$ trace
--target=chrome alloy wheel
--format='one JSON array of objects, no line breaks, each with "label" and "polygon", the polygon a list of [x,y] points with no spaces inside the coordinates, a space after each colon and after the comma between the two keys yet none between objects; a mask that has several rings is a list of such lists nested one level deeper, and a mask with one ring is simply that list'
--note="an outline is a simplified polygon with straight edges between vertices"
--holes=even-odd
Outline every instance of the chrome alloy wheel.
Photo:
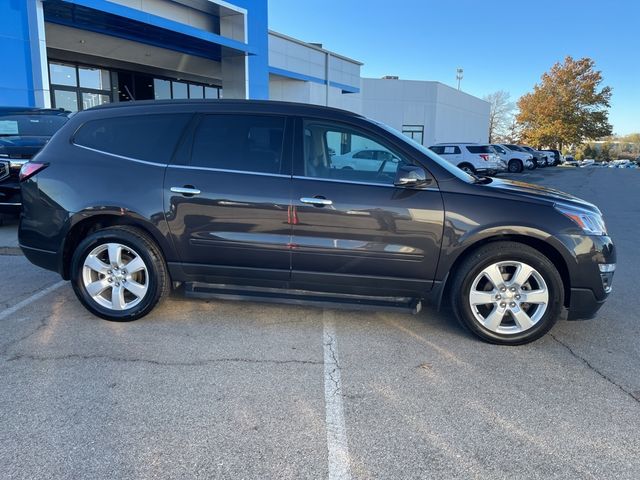
[{"label": "chrome alloy wheel", "polygon": [[472,283],[469,295],[469,301],[474,318],[484,327],[493,332],[501,334],[517,334],[531,329],[543,316],[547,309],[549,301],[549,293],[548,288],[541,274],[532,267],[522,262],[514,261],[503,261],[488,266],[479,273]]},{"label": "chrome alloy wheel", "polygon": [[141,257],[133,249],[118,243],[107,243],[97,247],[88,254],[84,261],[82,272],[82,279],[86,291],[96,303],[108,309],[120,311],[130,309],[139,303],[145,296],[149,287],[149,277],[147,267]]}]

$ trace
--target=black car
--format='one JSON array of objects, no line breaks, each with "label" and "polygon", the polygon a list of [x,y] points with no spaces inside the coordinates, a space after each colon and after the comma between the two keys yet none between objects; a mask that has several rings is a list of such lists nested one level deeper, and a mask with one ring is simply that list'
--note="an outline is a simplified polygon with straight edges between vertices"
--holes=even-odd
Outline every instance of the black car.
[{"label": "black car", "polygon": [[[324,107],[265,101],[218,100],[145,102],[100,107],[77,113],[21,173],[24,204],[19,230],[20,246],[29,260],[70,280],[80,301],[93,313],[109,320],[126,321],[144,317],[171,288],[181,285],[188,295],[223,298],[247,298],[373,308],[404,308],[416,311],[425,299],[436,304],[450,300],[459,321],[480,337],[494,343],[519,344],[537,339],[550,329],[565,306],[570,318],[592,317],[610,293],[616,254],[597,207],[564,193],[527,184],[472,176],[392,129],[356,114]],[[333,167],[331,151],[339,155],[365,148],[388,151],[394,169],[378,158],[376,168],[346,169]]]},{"label": "black car", "polygon": [[523,145],[519,145],[524,151],[533,155],[536,166],[543,168],[549,165],[547,161],[547,156],[539,151],[534,149],[531,147]]},{"label": "black car", "polygon": [[29,108],[25,107],[0,107],[0,215],[20,212],[21,203],[18,176],[21,167],[39,151],[57,130],[61,128],[67,120],[69,112],[61,110]]}]

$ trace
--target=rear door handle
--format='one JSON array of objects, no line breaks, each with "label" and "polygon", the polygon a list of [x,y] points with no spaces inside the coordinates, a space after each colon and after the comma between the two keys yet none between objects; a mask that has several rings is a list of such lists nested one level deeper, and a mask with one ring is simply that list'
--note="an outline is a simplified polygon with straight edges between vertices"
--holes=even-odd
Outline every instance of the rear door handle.
[{"label": "rear door handle", "polygon": [[172,187],[171,186],[170,191],[174,193],[178,193],[187,196],[199,195],[201,192],[200,190],[191,186],[185,186],[183,187]]},{"label": "rear door handle", "polygon": [[323,198],[309,197],[303,197],[299,199],[303,203],[308,204],[312,204],[318,206],[328,206],[333,204],[332,200],[327,199]]}]

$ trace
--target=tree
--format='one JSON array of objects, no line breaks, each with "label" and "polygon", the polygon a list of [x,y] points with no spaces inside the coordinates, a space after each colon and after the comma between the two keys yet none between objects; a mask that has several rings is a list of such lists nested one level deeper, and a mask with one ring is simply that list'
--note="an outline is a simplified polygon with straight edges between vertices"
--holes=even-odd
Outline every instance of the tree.
[{"label": "tree", "polygon": [[516,117],[512,116],[508,126],[503,135],[496,135],[497,143],[514,144],[522,143],[521,140],[522,135],[521,128],[520,124],[516,121]]},{"label": "tree", "polygon": [[603,80],[601,72],[594,70],[594,61],[589,58],[574,60],[571,56],[567,56],[563,63],[558,62],[547,72],[542,75],[540,84],[536,84],[532,93],[524,94],[518,101],[519,113],[516,120],[521,124],[523,139],[528,143],[535,145],[553,146],[561,150],[564,145],[578,145],[587,140],[597,139],[612,134],[612,127],[608,120],[608,110],[610,103],[612,89],[608,86],[600,87]]},{"label": "tree", "polygon": [[596,159],[600,161],[603,161],[608,162],[612,160],[612,145],[610,142],[606,142],[603,144],[601,144],[600,148],[596,155]]},{"label": "tree", "polygon": [[482,97],[484,100],[490,103],[489,130],[489,143],[494,143],[500,138],[504,138],[512,122],[515,105],[510,99],[510,95],[507,91],[500,90]]}]

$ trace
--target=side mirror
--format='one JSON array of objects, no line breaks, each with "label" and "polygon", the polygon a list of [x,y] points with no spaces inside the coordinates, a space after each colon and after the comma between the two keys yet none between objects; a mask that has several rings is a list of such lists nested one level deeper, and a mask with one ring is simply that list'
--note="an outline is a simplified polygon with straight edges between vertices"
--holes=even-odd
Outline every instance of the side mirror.
[{"label": "side mirror", "polygon": [[428,185],[432,182],[432,179],[427,177],[427,175],[424,169],[420,167],[412,165],[400,165],[397,170],[394,182],[395,186],[413,187]]}]

